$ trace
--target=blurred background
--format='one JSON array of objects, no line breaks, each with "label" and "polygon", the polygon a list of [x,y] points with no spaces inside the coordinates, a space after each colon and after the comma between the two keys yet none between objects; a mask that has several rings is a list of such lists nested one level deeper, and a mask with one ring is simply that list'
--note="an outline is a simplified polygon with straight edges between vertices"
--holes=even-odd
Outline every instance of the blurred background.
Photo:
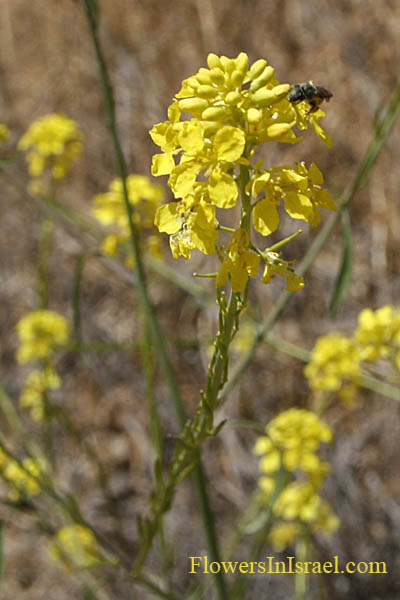
[{"label": "blurred background", "polygon": [[[252,61],[264,57],[274,66],[279,82],[297,83],[310,80],[333,91],[324,126],[335,142],[330,150],[308,130],[302,144],[268,149],[265,156],[271,165],[315,161],[325,175],[332,194],[337,197],[351,184],[400,73],[400,3],[396,0],[282,0],[275,2],[264,0],[170,0],[99,0],[101,19],[100,33],[114,83],[120,131],[130,173],[148,174],[155,147],[147,132],[156,123],[166,119],[166,110],[183,79],[205,66],[208,52],[234,57],[244,50]],[[58,111],[77,121],[85,136],[85,153],[61,191],[60,200],[89,219],[94,194],[104,192],[116,174],[97,66],[84,15],[77,1],[4,0],[0,4],[0,121],[9,126],[15,143],[35,118]],[[387,561],[389,575],[325,576],[329,599],[399,600],[400,594],[400,465],[399,408],[394,402],[366,392],[354,406],[337,405],[327,416],[337,435],[328,456],[333,468],[324,494],[341,518],[341,528],[329,539],[317,539],[320,555],[327,560],[336,553],[342,561]],[[342,238],[339,226],[307,275],[305,289],[290,302],[273,333],[310,350],[318,336],[331,331],[351,332],[355,327],[358,313],[365,307],[378,308],[387,303],[397,304],[400,292],[399,211],[400,169],[400,126],[397,122],[366,185],[349,206],[355,255],[352,281],[345,300],[334,319],[328,311],[342,254]],[[137,352],[114,351],[88,354],[66,353],[59,368],[64,379],[60,399],[84,436],[96,446],[108,470],[127,549],[135,557],[137,514],[147,514],[154,456],[148,434],[148,418]],[[29,178],[21,156],[11,169],[16,185],[2,179],[0,202],[0,377],[10,396],[16,401],[26,373],[15,361],[16,323],[25,313],[37,307],[38,218],[41,210],[23,191]],[[150,272],[150,290],[170,346],[188,411],[195,409],[205,377],[206,360],[198,341],[212,336],[217,327],[215,305],[202,306],[159,274]],[[5,578],[0,588],[2,600],[63,600],[80,597],[80,584],[47,558],[46,537],[33,528],[31,520],[0,508],[0,518],[7,520]],[[307,405],[309,394],[301,362],[263,346],[216,418],[268,420],[285,408]],[[245,510],[257,481],[257,460],[251,453],[255,432],[226,427],[218,438],[207,442],[204,453],[221,541],[227,538],[238,516]],[[81,305],[84,340],[126,344],[139,332],[132,285],[95,258],[86,262],[82,282]],[[95,473],[71,440],[60,431],[54,446],[55,463],[64,486],[76,493],[87,515],[107,534],[116,536],[95,482]],[[192,489],[187,481],[182,484],[167,522],[168,537],[174,542],[174,590],[182,596],[190,584],[187,556],[207,553],[198,518],[193,518]],[[55,231],[50,268],[50,307],[71,319],[74,272],[77,259],[90,242],[61,225]],[[287,576],[253,578],[246,597],[291,598],[292,584]],[[268,314],[284,285],[276,279],[269,287],[251,281],[253,314],[261,319]],[[178,429],[162,378],[158,377],[157,400],[165,429],[167,455]],[[184,275],[212,270],[205,257],[195,256],[191,263],[170,258],[165,239],[167,261]],[[317,231],[301,223],[304,233],[289,248],[284,258],[303,257]],[[116,585],[113,598],[153,598],[147,591],[133,596],[127,587]],[[295,228],[288,222],[282,233],[288,236]],[[213,294],[213,284],[202,280],[201,285]],[[246,543],[239,558],[246,561]]]}]

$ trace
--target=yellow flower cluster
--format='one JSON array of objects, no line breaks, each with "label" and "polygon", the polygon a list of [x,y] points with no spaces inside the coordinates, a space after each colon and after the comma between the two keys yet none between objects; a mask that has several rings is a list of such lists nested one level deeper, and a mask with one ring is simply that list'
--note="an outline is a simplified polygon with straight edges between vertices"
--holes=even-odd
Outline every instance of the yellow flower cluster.
[{"label": "yellow flower cluster", "polygon": [[400,309],[387,305],[373,312],[371,309],[366,309],[361,312],[358,319],[358,326],[354,333],[354,337],[362,349],[361,354],[363,360],[370,362],[380,359],[386,359],[393,360],[398,370],[400,370]]},{"label": "yellow flower cluster", "polygon": [[53,558],[61,562],[68,568],[86,569],[96,567],[100,562],[100,556],[98,543],[95,536],[91,530],[84,526],[79,524],[73,524],[63,527],[57,531],[55,540],[50,547],[50,553]]},{"label": "yellow flower cluster", "polygon": [[39,479],[45,473],[47,466],[44,460],[31,458],[24,459],[20,464],[15,460],[3,454],[0,461],[0,466],[2,477],[10,484],[9,498],[15,501],[19,500],[22,496],[36,496],[40,494],[41,490]]},{"label": "yellow flower cluster", "polygon": [[[158,258],[162,258],[162,249],[159,241],[159,237],[153,234],[154,228],[154,221],[157,208],[164,202],[164,192],[161,186],[152,183],[148,177],[139,175],[129,175],[126,180],[129,198],[133,211],[133,220],[141,234],[147,234],[144,239],[145,249]],[[119,247],[127,243],[130,234],[128,218],[126,212],[123,194],[122,180],[118,178],[112,181],[109,186],[109,191],[95,196],[93,213],[97,220],[104,225],[113,227],[115,232],[108,234],[104,240],[102,247],[105,254],[115,256]]]},{"label": "yellow flower cluster", "polygon": [[[278,479],[284,473],[290,474],[291,480],[283,489],[274,503],[272,509],[274,515],[279,521],[271,528],[270,541],[278,550],[284,548],[303,532],[332,531],[338,527],[338,519],[332,512],[330,506],[319,495],[319,491],[329,470],[329,465],[321,460],[317,454],[321,443],[331,442],[332,434],[330,427],[323,423],[315,413],[302,409],[293,408],[281,413],[266,426],[267,435],[258,438],[253,452],[261,457],[259,465],[260,473],[259,485],[263,502],[270,500],[276,489]],[[301,480],[295,477],[301,475]]]},{"label": "yellow flower cluster", "polygon": [[32,417],[35,421],[43,421],[45,409],[44,402],[45,395],[48,390],[53,390],[58,389],[61,385],[61,381],[56,371],[51,367],[46,367],[42,370],[32,370],[29,374],[20,395],[20,403],[21,407],[29,409]]},{"label": "yellow flower cluster", "polygon": [[[267,284],[274,274],[286,276],[288,289],[302,289],[303,280],[294,276],[293,269],[274,253],[258,250],[250,241],[250,219],[255,230],[267,237],[279,227],[280,219],[277,207],[281,205],[290,216],[317,225],[320,219],[319,208],[337,210],[327,190],[323,188],[324,178],[314,162],[307,170],[305,163],[263,170],[261,160],[254,166],[251,161],[257,146],[269,142],[297,143],[300,139],[292,129],[296,126],[303,130],[310,123],[320,138],[329,143],[329,138],[317,122],[326,114],[320,109],[312,113],[304,114],[287,100],[290,84],[280,84],[275,77],[273,68],[262,58],[249,66],[248,55],[242,52],[235,59],[209,54],[207,61],[209,69],[202,68],[193,76],[183,81],[182,87],[168,111],[168,121],[156,124],[149,133],[162,152],[153,156],[152,171],[154,176],[169,175],[168,183],[177,201],[161,206],[157,211],[155,223],[159,230],[168,234],[173,257],[190,258],[192,250],[197,249],[207,255],[217,253],[221,260],[221,271],[217,279],[217,286],[223,285],[229,276],[234,291],[242,292],[250,276],[256,276],[261,258],[267,266],[262,280]],[[217,247],[221,227],[217,218],[217,209],[231,209],[237,204],[240,190],[242,197],[242,218],[239,228],[233,232],[228,244]],[[188,113],[191,118],[182,117],[182,113]]]},{"label": "yellow flower cluster", "polygon": [[61,386],[61,381],[55,369],[52,365],[55,350],[67,344],[69,337],[69,323],[64,317],[53,311],[47,310],[35,310],[26,315],[17,323],[17,331],[20,339],[20,343],[17,353],[17,361],[22,364],[34,361],[42,361],[42,368],[31,371],[28,376],[20,395],[20,405],[30,410],[32,418],[37,421],[42,421],[45,413],[45,398],[48,391],[57,389]]},{"label": "yellow flower cluster", "polygon": [[387,305],[377,310],[365,309],[359,314],[357,327],[351,336],[333,333],[319,338],[312,351],[310,363],[306,366],[304,371],[310,386],[315,392],[337,393],[343,400],[352,400],[360,383],[362,361],[373,362],[383,359],[390,362],[400,371],[400,309]]},{"label": "yellow flower cluster", "polygon": [[61,114],[53,113],[40,118],[33,122],[18,143],[18,148],[23,151],[28,151],[27,157],[29,172],[32,177],[40,177],[47,167],[49,168],[53,179],[58,180],[65,177],[71,165],[80,155],[82,151],[82,134],[76,122]]},{"label": "yellow flower cluster", "polygon": [[310,387],[317,392],[322,391],[338,393],[344,399],[351,399],[354,395],[356,388],[359,383],[361,373],[360,364],[361,355],[359,346],[352,339],[340,334],[332,333],[318,339],[312,351],[310,363],[305,367],[304,372],[308,380]]},{"label": "yellow flower cluster", "polygon": [[17,361],[22,364],[37,360],[49,359],[57,347],[65,345],[67,343],[69,335],[69,326],[68,322],[64,317],[53,311],[47,310],[37,310],[29,313],[20,320],[17,325],[17,330],[20,340],[20,345],[17,354]]}]

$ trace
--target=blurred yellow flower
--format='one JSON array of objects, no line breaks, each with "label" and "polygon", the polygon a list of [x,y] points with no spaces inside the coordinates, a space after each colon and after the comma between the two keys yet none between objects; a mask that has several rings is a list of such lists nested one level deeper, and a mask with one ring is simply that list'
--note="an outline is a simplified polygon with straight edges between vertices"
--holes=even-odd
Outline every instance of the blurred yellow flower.
[{"label": "blurred yellow flower", "polygon": [[19,363],[26,363],[33,360],[48,359],[56,348],[67,343],[69,335],[69,323],[64,317],[53,311],[47,310],[37,310],[29,313],[22,318],[18,323],[16,328],[20,339],[20,345],[17,352],[17,359]]},{"label": "blurred yellow flower", "polygon": [[[128,195],[133,211],[133,221],[142,235],[141,239],[145,249],[157,258],[162,258],[162,249],[159,239],[154,236],[154,221],[157,209],[163,202],[165,195],[162,187],[152,182],[148,177],[140,175],[129,175],[126,180]],[[102,245],[103,252],[111,256],[115,256],[119,248],[128,242],[130,235],[129,223],[124,200],[122,182],[119,177],[110,183],[108,192],[96,195],[94,201],[93,215],[103,225],[112,227],[114,231],[106,236]]]},{"label": "blurred yellow flower", "polygon": [[100,562],[100,558],[99,545],[93,532],[85,526],[78,524],[72,524],[59,529],[56,534],[54,542],[50,545],[50,553],[53,558],[61,562],[68,568],[87,569],[98,566]]},{"label": "blurred yellow flower", "polygon": [[45,471],[46,467],[44,460],[29,458],[22,461],[21,466],[19,463],[12,459],[7,458],[7,462],[3,468],[3,475],[10,485],[9,497],[13,500],[18,500],[22,495],[31,496],[36,496],[40,494],[41,490],[40,484],[38,480]]},{"label": "blurred yellow flower", "polygon": [[33,122],[18,143],[18,150],[27,151],[27,157],[29,172],[32,177],[40,177],[46,169],[50,169],[52,178],[56,180],[63,179],[66,175],[71,165],[75,162],[82,152],[82,134],[76,122],[61,114],[53,113],[40,118]]}]

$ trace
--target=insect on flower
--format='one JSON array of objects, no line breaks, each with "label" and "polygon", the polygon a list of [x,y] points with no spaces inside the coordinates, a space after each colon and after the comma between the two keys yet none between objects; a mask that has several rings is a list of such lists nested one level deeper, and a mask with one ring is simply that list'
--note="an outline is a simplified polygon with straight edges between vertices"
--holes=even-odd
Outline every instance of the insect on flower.
[{"label": "insect on flower", "polygon": [[327,88],[315,85],[312,81],[308,82],[292,85],[287,96],[289,101],[294,104],[304,101],[308,102],[310,108],[308,112],[311,113],[316,111],[324,100],[328,102],[333,95]]}]

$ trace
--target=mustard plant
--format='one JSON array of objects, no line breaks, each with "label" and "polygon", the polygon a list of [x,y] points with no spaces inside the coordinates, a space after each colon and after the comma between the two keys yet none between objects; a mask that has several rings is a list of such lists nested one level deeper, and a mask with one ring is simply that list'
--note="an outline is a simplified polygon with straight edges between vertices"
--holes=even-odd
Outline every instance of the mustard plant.
[{"label": "mustard plant", "polygon": [[[219,326],[209,367],[207,382],[193,420],[187,423],[179,440],[165,480],[160,480],[152,496],[152,510],[149,518],[141,522],[142,546],[137,568],[143,565],[164,513],[170,508],[177,483],[194,467],[197,450],[208,436],[215,435],[223,424],[214,426],[214,413],[221,403],[219,393],[228,378],[229,347],[239,327],[239,316],[246,304],[249,278],[258,276],[259,264],[263,264],[262,281],[267,284],[277,275],[285,277],[287,290],[294,291],[304,288],[304,279],[295,274],[294,261],[285,260],[278,251],[296,236],[298,232],[269,246],[259,248],[254,241],[254,230],[266,237],[279,229],[280,217],[278,207],[282,207],[291,218],[305,220],[315,227],[320,221],[320,209],[337,210],[333,200],[323,185],[324,178],[314,162],[307,168],[304,162],[264,169],[262,161],[255,159],[256,149],[263,144],[279,142],[294,144],[302,139],[295,134],[295,128],[302,130],[311,125],[315,133],[330,146],[331,141],[318,121],[326,115],[320,108],[314,112],[300,110],[287,99],[290,84],[282,84],[276,79],[274,68],[263,58],[250,65],[246,53],[241,53],[234,59],[210,54],[207,59],[208,69],[202,68],[194,75],[184,80],[181,88],[168,110],[168,120],[154,126],[149,134],[163,152],[153,157],[152,172],[154,176],[169,175],[168,184],[174,195],[175,201],[159,207],[154,219],[159,231],[169,234],[171,251],[175,259],[181,256],[188,260],[195,249],[207,255],[216,254],[220,264],[218,272],[207,275],[215,278],[217,302],[219,309]],[[233,228],[222,223],[224,212],[239,205],[238,222]],[[222,241],[221,232],[230,234],[227,241]]]}]

